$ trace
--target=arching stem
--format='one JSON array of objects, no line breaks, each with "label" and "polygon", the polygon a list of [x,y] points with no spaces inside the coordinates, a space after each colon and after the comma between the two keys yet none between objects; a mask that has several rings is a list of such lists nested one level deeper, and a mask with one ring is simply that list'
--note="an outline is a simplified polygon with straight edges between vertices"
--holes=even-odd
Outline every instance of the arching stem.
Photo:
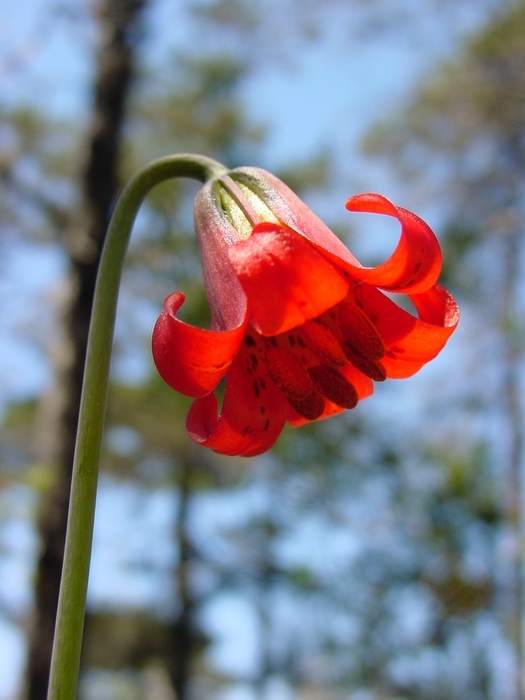
[{"label": "arching stem", "polygon": [[211,159],[194,155],[181,154],[165,157],[151,163],[139,171],[128,183],[116,205],[108,230],[99,268],[90,327],[74,461],[62,576],[60,588],[48,693],[48,700],[76,700],[90,561],[99,464],[106,409],[106,402],[116,310],[123,263],[133,225],[140,206],[151,189],[165,180],[183,177],[205,182],[226,172],[226,168]]}]

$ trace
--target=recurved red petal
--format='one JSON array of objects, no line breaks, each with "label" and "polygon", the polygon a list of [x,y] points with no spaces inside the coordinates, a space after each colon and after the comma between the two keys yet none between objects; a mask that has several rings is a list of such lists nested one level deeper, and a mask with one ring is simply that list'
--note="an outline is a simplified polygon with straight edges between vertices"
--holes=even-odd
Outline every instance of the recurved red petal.
[{"label": "recurved red petal", "polygon": [[230,366],[236,354],[245,332],[247,321],[246,314],[241,324],[229,330],[219,331],[201,329],[188,324],[176,318],[175,314],[181,306],[185,298],[181,292],[174,292],[165,301],[164,308],[154,328],[152,340],[152,351],[155,364],[164,381],[174,389],[188,396],[201,397],[209,393],[215,388]]},{"label": "recurved red petal", "polygon": [[226,380],[226,389],[223,403],[219,416],[217,399],[214,394],[196,400],[191,407],[187,418],[186,425],[189,435],[194,441],[219,453],[229,455],[255,456],[266,451],[274,444],[282,430],[286,421],[287,405],[286,399],[269,378],[254,375],[250,376],[246,373],[246,352],[241,351],[230,368]]},{"label": "recurved red petal", "polygon": [[325,254],[328,259],[347,270],[357,279],[391,291],[406,293],[419,293],[436,282],[441,268],[441,251],[435,235],[425,222],[411,212],[395,205],[383,195],[369,193],[357,195],[349,199],[346,205],[349,210],[390,215],[398,219],[402,227],[402,233],[397,247],[391,257],[379,266],[371,268],[362,266],[341,241],[286,185],[273,175],[257,168],[243,168],[230,172],[231,177],[245,183],[260,195],[280,221],[306,239]]},{"label": "recurved red petal", "polygon": [[459,314],[455,300],[447,291],[437,284],[422,293],[410,297],[419,315],[417,318],[401,308],[375,288],[365,284],[355,289],[356,296],[375,325],[385,344],[386,354],[381,360],[387,371],[387,376],[391,378],[403,378],[411,376],[439,353],[458,324]]},{"label": "recurved red petal", "polygon": [[249,238],[236,244],[229,249],[229,255],[248,300],[251,316],[250,323],[264,335],[276,335],[303,324],[307,320],[316,317],[342,300],[348,294],[348,282],[344,275],[335,267],[311,244],[293,231],[274,224],[265,223],[257,225]]},{"label": "recurved red petal", "polygon": [[434,233],[424,221],[411,212],[395,205],[387,198],[378,194],[366,193],[353,196],[346,202],[346,208],[351,211],[383,214],[397,218],[402,227],[401,236],[395,250],[385,262],[373,268],[363,267],[356,268],[352,273],[356,279],[392,292],[417,294],[431,287],[437,280],[441,270],[442,260],[440,246]]}]

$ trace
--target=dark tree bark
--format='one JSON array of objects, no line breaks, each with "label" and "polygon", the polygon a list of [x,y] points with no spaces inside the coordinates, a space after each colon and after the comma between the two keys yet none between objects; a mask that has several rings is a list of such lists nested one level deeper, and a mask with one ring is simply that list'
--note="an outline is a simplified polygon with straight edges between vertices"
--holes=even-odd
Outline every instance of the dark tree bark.
[{"label": "dark tree bark", "polygon": [[189,571],[192,561],[192,548],[188,535],[188,515],[190,507],[192,491],[190,483],[194,466],[185,458],[182,463],[182,471],[180,479],[178,516],[175,531],[175,537],[179,551],[179,562],[176,574],[177,593],[180,607],[178,616],[169,627],[169,638],[166,661],[168,672],[177,700],[187,700],[189,696],[188,681],[191,675],[191,666],[195,643],[195,632],[193,622],[194,605],[190,588]]},{"label": "dark tree bark", "polygon": [[147,0],[104,0],[98,5],[101,42],[96,64],[91,125],[86,145],[85,164],[80,176],[81,205],[72,215],[65,233],[65,246],[70,258],[66,297],[63,307],[62,336],[56,358],[57,379],[55,388],[42,407],[40,458],[56,468],[56,483],[42,510],[40,520],[41,553],[38,565],[35,595],[35,618],[29,653],[27,673],[27,697],[31,700],[46,700],[52,644],[62,563],[73,457],[88,332],[97,270],[112,204],[118,190],[118,162],[126,103],[131,81],[140,15]]}]

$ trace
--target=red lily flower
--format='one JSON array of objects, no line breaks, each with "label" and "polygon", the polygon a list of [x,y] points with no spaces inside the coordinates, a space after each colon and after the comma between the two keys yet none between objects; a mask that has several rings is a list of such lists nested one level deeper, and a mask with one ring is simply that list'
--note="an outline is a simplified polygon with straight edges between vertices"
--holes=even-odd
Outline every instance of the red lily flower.
[{"label": "red lily flower", "polygon": [[[195,199],[195,221],[212,321],[212,330],[196,328],[175,317],[185,298],[180,291],[169,296],[153,332],[153,358],[162,377],[175,390],[196,398],[185,421],[191,439],[222,454],[254,456],[272,447],[287,421],[293,426],[335,415],[373,393],[373,381],[411,376],[439,353],[458,324],[459,314],[454,298],[436,282],[441,269],[441,250],[433,232],[420,218],[377,194],[361,194],[350,198],[346,204],[348,210],[385,214],[399,219],[402,230],[398,245],[388,260],[375,267],[363,267],[342,243],[280,180],[260,169],[242,167],[206,183]],[[379,290],[407,294],[417,310],[418,319],[398,306]],[[226,378],[224,398],[219,412],[215,390],[222,378]]]}]

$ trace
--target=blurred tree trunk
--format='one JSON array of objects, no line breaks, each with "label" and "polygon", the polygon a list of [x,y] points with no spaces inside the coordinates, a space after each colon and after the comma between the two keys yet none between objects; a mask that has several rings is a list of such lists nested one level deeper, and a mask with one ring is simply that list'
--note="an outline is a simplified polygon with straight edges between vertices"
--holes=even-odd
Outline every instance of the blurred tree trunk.
[{"label": "blurred tree trunk", "polygon": [[188,681],[190,677],[195,638],[193,626],[193,620],[194,606],[191,594],[190,579],[190,570],[192,559],[192,549],[188,533],[188,518],[192,495],[191,484],[194,469],[190,461],[186,457],[182,462],[182,471],[180,479],[178,516],[175,529],[175,537],[179,552],[179,562],[176,574],[177,595],[180,607],[178,615],[170,627],[166,662],[168,672],[177,700],[187,700],[189,694]]},{"label": "blurred tree trunk", "polygon": [[38,564],[35,597],[35,614],[27,668],[27,697],[31,700],[45,700],[62,563],[75,438],[89,324],[97,270],[110,212],[118,187],[118,164],[126,102],[132,76],[137,38],[137,25],[146,0],[102,0],[98,6],[98,16],[101,40],[95,68],[91,122],[86,144],[85,162],[80,177],[81,202],[76,211],[72,212],[65,234],[65,246],[70,262],[67,284],[67,298],[63,300],[62,334],[56,357],[56,387],[42,404],[39,449],[40,459],[56,468],[56,482],[47,500],[43,505],[40,517],[41,552]]}]

